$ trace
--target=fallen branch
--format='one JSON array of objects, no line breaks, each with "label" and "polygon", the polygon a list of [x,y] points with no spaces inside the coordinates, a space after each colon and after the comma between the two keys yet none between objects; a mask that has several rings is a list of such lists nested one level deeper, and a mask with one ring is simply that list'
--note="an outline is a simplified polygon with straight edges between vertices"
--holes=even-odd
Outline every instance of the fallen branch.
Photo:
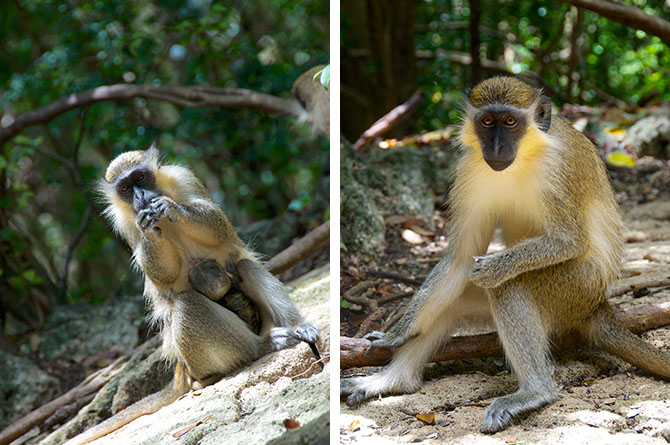
[{"label": "fallen branch", "polygon": [[103,101],[118,101],[139,98],[160,100],[172,103],[179,106],[190,108],[199,108],[212,106],[230,108],[246,108],[288,115],[298,118],[303,116],[304,110],[296,100],[290,99],[285,99],[244,89],[223,88],[192,86],[166,86],[123,84],[116,84],[96,88],[64,97],[50,104],[20,115],[12,122],[0,129],[0,147],[26,127],[32,125],[40,123],[46,124],[61,114],[76,108],[88,106]]},{"label": "fallen branch", "polygon": [[415,286],[419,286],[422,284],[423,280],[414,279],[406,277],[402,275],[390,272],[373,270],[369,270],[364,273],[370,276],[381,278],[391,279],[393,280],[402,282],[411,285]]},{"label": "fallen branch", "polygon": [[299,262],[307,258],[317,251],[328,245],[330,236],[330,221],[327,221],[311,231],[287,248],[280,252],[268,261],[265,265],[267,270],[276,275],[287,270]]},{"label": "fallen branch", "polygon": [[5,445],[24,434],[34,427],[40,425],[60,409],[68,405],[75,403],[80,399],[83,399],[96,392],[112,379],[116,375],[119,373],[128,359],[138,352],[149,347],[156,347],[160,344],[158,336],[154,336],[133,350],[131,354],[117,358],[114,362],[105,368],[99,370],[89,376],[77,386],[53,400],[38,408],[10,425],[0,433],[0,445]]},{"label": "fallen branch", "polygon": [[418,90],[404,103],[396,107],[378,120],[367,130],[360,136],[353,146],[354,150],[359,153],[364,152],[370,143],[376,138],[387,132],[408,118],[416,109],[423,100],[423,91]]},{"label": "fallen branch", "polygon": [[[455,337],[447,344],[443,350],[433,356],[430,360],[435,362],[439,361],[504,355],[496,332],[478,335]],[[371,341],[364,339],[354,339],[346,337],[340,337],[340,365],[341,369],[353,367],[374,366],[384,365],[391,358],[392,352],[390,348],[376,348],[368,351]],[[615,313],[627,329],[637,334],[652,329],[670,324],[670,302],[667,303],[644,305],[628,309],[615,309]],[[572,349],[584,345],[584,339],[578,333],[572,333],[559,339],[554,345],[553,351]]]},{"label": "fallen branch", "polygon": [[610,298],[623,295],[629,292],[635,292],[639,291],[643,289],[663,287],[670,286],[670,276],[663,279],[656,279],[632,284],[614,288],[608,290],[607,294],[608,298]]}]

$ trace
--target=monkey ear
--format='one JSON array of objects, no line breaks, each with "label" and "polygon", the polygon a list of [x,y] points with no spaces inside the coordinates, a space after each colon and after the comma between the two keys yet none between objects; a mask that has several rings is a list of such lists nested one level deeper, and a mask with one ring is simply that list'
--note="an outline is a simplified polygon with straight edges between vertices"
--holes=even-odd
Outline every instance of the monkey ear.
[{"label": "monkey ear", "polygon": [[159,149],[158,147],[157,140],[153,140],[155,141],[152,141],[151,146],[146,151],[146,159],[149,159],[152,163],[157,165],[159,163],[160,155]]},{"label": "monkey ear", "polygon": [[536,124],[540,130],[547,133],[551,125],[551,120],[552,104],[550,99],[546,96],[541,96],[538,104],[535,111],[535,118]]}]

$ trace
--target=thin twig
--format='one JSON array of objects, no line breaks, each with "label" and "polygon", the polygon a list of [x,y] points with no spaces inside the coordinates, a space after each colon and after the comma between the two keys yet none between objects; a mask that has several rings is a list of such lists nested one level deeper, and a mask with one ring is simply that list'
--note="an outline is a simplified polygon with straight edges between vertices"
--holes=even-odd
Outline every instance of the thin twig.
[{"label": "thin twig", "polygon": [[404,103],[396,107],[378,120],[367,130],[360,136],[353,146],[354,150],[359,153],[366,151],[366,149],[373,140],[390,130],[408,118],[416,109],[423,100],[423,90],[418,90]]},{"label": "thin twig", "polygon": [[399,274],[388,272],[382,271],[370,270],[365,272],[367,275],[382,278],[390,279],[402,282],[408,284],[416,286],[420,286],[422,283],[422,281],[406,277]]}]

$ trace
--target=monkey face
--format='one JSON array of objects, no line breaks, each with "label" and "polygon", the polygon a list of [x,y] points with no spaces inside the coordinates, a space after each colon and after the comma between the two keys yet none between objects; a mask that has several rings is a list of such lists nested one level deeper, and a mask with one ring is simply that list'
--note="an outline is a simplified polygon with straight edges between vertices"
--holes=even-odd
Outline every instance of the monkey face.
[{"label": "monkey face", "polygon": [[161,196],[157,190],[155,176],[148,168],[138,167],[130,172],[129,174],[118,179],[115,185],[116,191],[119,197],[125,201],[132,204],[135,214],[147,207],[152,200]]},{"label": "monkey face", "polygon": [[502,171],[512,164],[516,156],[520,141],[525,133],[528,124],[526,114],[522,111],[510,106],[494,104],[480,109],[474,116],[475,131],[480,141],[484,160],[494,171]]}]

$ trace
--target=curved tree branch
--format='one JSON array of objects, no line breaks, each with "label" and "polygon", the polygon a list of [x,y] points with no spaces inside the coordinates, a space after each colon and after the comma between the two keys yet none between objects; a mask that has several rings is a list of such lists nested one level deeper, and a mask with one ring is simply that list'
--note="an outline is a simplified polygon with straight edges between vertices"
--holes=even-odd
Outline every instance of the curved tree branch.
[{"label": "curved tree branch", "polygon": [[161,100],[185,107],[194,108],[209,107],[246,108],[288,115],[298,118],[303,118],[304,110],[297,101],[290,99],[285,99],[244,89],[220,88],[196,86],[165,86],[122,84],[103,86],[64,97],[46,106],[21,114],[12,122],[0,129],[0,147],[26,127],[35,124],[48,122],[60,115],[75,108],[87,106],[101,101],[117,101],[138,98]]},{"label": "curved tree branch", "polygon": [[647,14],[637,7],[622,4],[607,0],[559,0],[580,8],[587,9],[611,20],[632,28],[639,29],[651,35],[659,37],[666,42],[670,42],[670,22],[658,17]]}]

